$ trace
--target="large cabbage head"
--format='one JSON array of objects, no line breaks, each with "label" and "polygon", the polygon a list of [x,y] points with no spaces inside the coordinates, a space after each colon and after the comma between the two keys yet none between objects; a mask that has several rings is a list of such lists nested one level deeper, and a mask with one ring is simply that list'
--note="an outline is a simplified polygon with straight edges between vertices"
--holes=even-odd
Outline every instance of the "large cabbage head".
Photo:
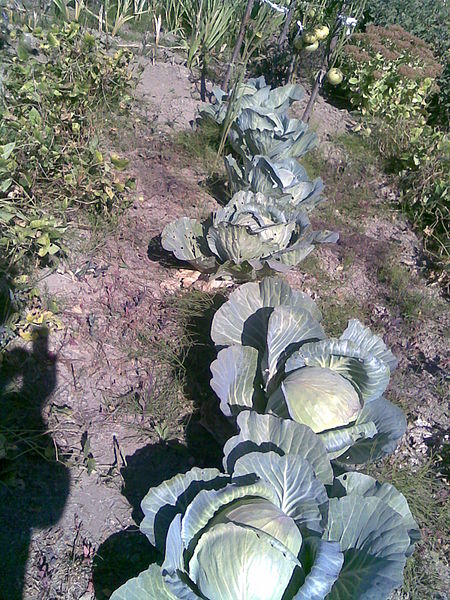
[{"label": "large cabbage head", "polygon": [[221,125],[226,117],[230,98],[233,96],[236,108],[233,116],[236,118],[245,108],[251,108],[269,112],[281,114],[285,113],[292,103],[303,98],[304,94],[304,88],[299,84],[289,84],[272,89],[270,85],[267,85],[263,76],[255,79],[250,79],[246,82],[239,84],[237,90],[231,90],[228,94],[216,86],[212,91],[214,101],[212,104],[208,103],[203,104],[199,111],[199,120],[212,120]]},{"label": "large cabbage head", "polygon": [[262,282],[242,285],[216,313],[212,324],[211,337],[218,347],[222,347],[211,367],[213,376],[211,384],[219,398],[222,412],[228,416],[236,415],[242,410],[251,408],[261,413],[269,413],[307,425],[321,437],[327,448],[330,458],[351,463],[362,463],[392,452],[407,427],[402,411],[383,397],[391,372],[396,367],[396,360],[381,338],[374,334],[357,320],[350,320],[348,326],[339,339],[327,338],[321,324],[321,314],[311,299],[293,290],[284,282],[275,278],[266,278]]},{"label": "large cabbage head", "polygon": [[297,160],[290,158],[275,162],[264,156],[254,156],[251,160],[244,159],[242,164],[238,163],[230,154],[224,158],[230,186],[230,189],[234,192],[241,190],[247,190],[257,193],[261,193],[273,198],[289,197],[292,204],[306,211],[310,211],[323,200],[322,192],[324,187],[322,180],[318,178],[311,180],[308,176],[305,168],[300,165]]},{"label": "large cabbage head", "polygon": [[235,152],[247,160],[251,160],[253,156],[262,155],[266,157],[271,161],[278,162],[290,158],[299,158],[315,147],[317,140],[316,134],[308,130],[308,125],[297,119],[291,119],[287,115],[274,112],[264,111],[253,108],[246,108],[240,114],[232,125],[229,136],[231,144]]},{"label": "large cabbage head", "polygon": [[123,586],[112,595],[111,600],[197,600],[304,600],[385,599],[391,590],[401,584],[405,560],[417,536],[417,528],[404,497],[391,486],[378,484],[374,479],[355,473],[346,473],[335,480],[323,443],[308,427],[247,411],[239,416],[240,434],[228,441],[224,449],[225,474],[213,469],[194,469],[183,475],[179,475],[150,490],[142,502],[144,517],[140,529],[164,556],[162,567],[155,565]]},{"label": "large cabbage head", "polygon": [[208,221],[201,223],[193,219],[183,218],[171,223],[164,228],[161,239],[164,249],[173,252],[178,259],[186,261],[201,271],[215,273],[219,276],[232,276],[242,279],[254,279],[258,272],[286,271],[300,262],[314,249],[315,243],[336,242],[339,235],[326,231],[312,231],[309,220],[305,213],[289,203],[288,199],[271,199],[262,194],[247,192],[237,192],[226,206],[216,211]]}]

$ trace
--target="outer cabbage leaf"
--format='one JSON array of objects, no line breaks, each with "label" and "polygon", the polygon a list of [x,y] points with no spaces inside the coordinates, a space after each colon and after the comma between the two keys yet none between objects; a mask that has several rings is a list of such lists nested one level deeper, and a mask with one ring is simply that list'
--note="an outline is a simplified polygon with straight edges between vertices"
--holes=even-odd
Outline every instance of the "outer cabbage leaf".
[{"label": "outer cabbage leaf", "polygon": [[294,158],[274,162],[263,156],[256,156],[249,160],[245,160],[241,167],[232,156],[228,155],[224,158],[231,189],[235,192],[243,189],[255,192],[260,192],[272,197],[290,196],[292,204],[306,211],[311,211],[322,199],[323,183],[321,179],[310,180],[304,168]]},{"label": "outer cabbage leaf", "polygon": [[258,353],[256,349],[245,346],[232,346],[223,349],[219,352],[217,358],[211,365],[212,377],[210,385],[219,398],[221,411],[227,416],[231,416],[247,408],[253,408],[257,409],[259,404],[254,382],[257,373]]},{"label": "outer cabbage leaf", "polygon": [[309,427],[287,420],[281,419],[272,415],[261,415],[253,411],[242,411],[237,418],[237,422],[239,429],[239,434],[227,441],[224,447],[224,466],[228,472],[232,472],[237,460],[244,455],[254,451],[266,452],[273,451],[281,455],[289,454],[298,455],[308,461],[320,481],[325,484],[330,484],[333,479],[332,469],[323,444],[319,438],[312,431]]},{"label": "outer cabbage leaf", "polygon": [[198,270],[208,272],[214,269],[217,260],[211,255],[205,242],[205,234],[204,227],[201,223],[194,219],[184,217],[168,224],[164,229],[161,235],[161,243],[164,249],[172,253],[180,260],[188,262]]},{"label": "outer cabbage leaf", "polygon": [[359,495],[363,497],[376,497],[384,501],[395,511],[400,514],[407,529],[410,539],[410,546],[406,553],[408,557],[414,551],[414,545],[420,538],[420,530],[412,514],[405,497],[392,485],[388,483],[381,484],[374,478],[362,473],[356,472],[348,472],[337,477],[333,485],[331,495],[337,497]]},{"label": "outer cabbage leaf", "polygon": [[321,321],[321,313],[312,299],[302,292],[294,290],[282,279],[274,277],[264,279],[258,283],[248,283],[241,286],[231,294],[228,300],[214,315],[211,330],[211,336],[215,344],[219,346],[227,346],[233,344],[251,346],[262,351],[265,350],[268,322],[274,308],[278,306],[288,306],[293,310],[308,311],[316,321]]},{"label": "outer cabbage leaf", "polygon": [[143,572],[137,577],[131,579],[119,588],[111,595],[110,600],[177,600],[177,597],[171,593],[165,584],[162,576],[160,567],[154,563],[147,570]]},{"label": "outer cabbage leaf", "polygon": [[349,340],[354,343],[357,348],[367,355],[374,356],[389,365],[391,372],[395,370],[398,361],[381,338],[375,334],[368,328],[355,319],[351,319],[346,329],[340,337],[341,340]]},{"label": "outer cabbage leaf", "polygon": [[145,517],[140,524],[140,529],[148,538],[151,544],[156,546],[162,553],[170,524],[176,515],[183,512],[200,490],[205,489],[219,489],[228,483],[229,478],[216,469],[201,469],[196,467],[184,474],[179,474],[155,487],[151,488],[140,504]]},{"label": "outer cabbage leaf", "polygon": [[260,452],[250,452],[237,460],[234,467],[233,478],[254,473],[273,487],[277,493],[278,499],[277,506],[287,515],[292,518],[301,529],[307,528],[320,534],[323,532],[323,512],[328,502],[328,498],[324,484],[316,477],[313,469],[309,462],[300,456],[292,454],[281,456],[274,451],[264,453]]},{"label": "outer cabbage leaf", "polygon": [[381,397],[364,405],[364,406],[355,423],[355,427],[364,426],[376,427],[376,433],[372,436],[363,438],[355,443],[339,457],[339,462],[346,464],[361,464],[371,461],[377,460],[382,457],[392,453],[396,448],[400,439],[405,433],[407,425],[405,415],[401,409],[383,397]]},{"label": "outer cabbage leaf", "polygon": [[315,538],[310,538],[305,541],[300,558],[305,569],[309,571],[303,584],[293,598],[293,600],[323,600],[328,597],[328,594],[339,576],[344,560],[343,555],[338,542],[329,542]]},{"label": "outer cabbage leaf", "polygon": [[363,497],[359,495],[350,495],[342,499],[330,499],[328,525],[323,539],[339,542],[344,555],[344,563],[343,568],[329,596],[329,600],[380,600],[387,599],[392,591],[402,585],[402,574],[406,559],[406,553],[409,547],[409,536],[402,516],[390,507],[387,503],[376,497]]}]

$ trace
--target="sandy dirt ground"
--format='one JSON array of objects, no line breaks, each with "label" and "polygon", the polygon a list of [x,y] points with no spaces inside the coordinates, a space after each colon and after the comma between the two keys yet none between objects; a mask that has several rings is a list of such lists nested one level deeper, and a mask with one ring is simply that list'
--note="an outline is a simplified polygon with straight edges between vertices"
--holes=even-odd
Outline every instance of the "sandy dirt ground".
[{"label": "sandy dirt ground", "polygon": [[[195,406],[176,388],[170,389],[170,376],[157,351],[165,339],[176,340],[177,333],[167,304],[171,293],[194,282],[193,272],[174,267],[161,258],[157,237],[166,223],[179,216],[201,217],[217,205],[202,184],[206,176],[194,162],[188,164],[172,150],[171,135],[190,126],[199,103],[198,92],[183,64],[168,62],[145,63],[139,94],[138,119],[126,134],[131,173],[136,178],[137,190],[114,232],[100,235],[99,239],[87,230],[75,231],[69,257],[56,272],[45,275],[40,282],[41,291],[58,301],[63,329],[51,333],[47,344],[17,350],[17,385],[32,398],[35,422],[61,461],[56,463],[37,458],[21,466],[16,487],[0,490],[0,501],[6,509],[6,539],[10,540],[2,567],[7,576],[0,593],[1,600],[18,600],[23,579],[23,600],[89,600],[107,598],[121,580],[124,554],[129,553],[128,568],[137,572],[145,567],[152,554],[145,539],[138,533],[139,503],[149,486],[192,466],[214,462],[214,443],[190,418]],[[444,324],[441,316],[406,328],[402,315],[389,307],[377,275],[386,257],[387,244],[395,243],[421,294],[431,302],[439,296],[439,289],[428,287],[419,270],[420,244],[404,219],[393,211],[382,211],[365,219],[359,229],[342,230],[338,246],[323,248],[316,254],[321,271],[326,273],[328,286],[322,290],[314,273],[295,270],[288,275],[289,282],[320,300],[322,294],[331,294],[337,300],[355,296],[366,303],[371,325],[381,332],[401,361],[388,395],[408,409],[409,427],[400,450],[408,461],[415,461],[443,443],[448,414],[436,390],[445,368]],[[350,125],[348,116],[320,99],[313,117],[327,157],[340,165],[342,149],[334,148],[330,132],[345,132]],[[377,182],[371,202],[385,202],[390,190]],[[355,257],[349,267],[346,257]],[[333,209],[339,211],[337,199]]]}]

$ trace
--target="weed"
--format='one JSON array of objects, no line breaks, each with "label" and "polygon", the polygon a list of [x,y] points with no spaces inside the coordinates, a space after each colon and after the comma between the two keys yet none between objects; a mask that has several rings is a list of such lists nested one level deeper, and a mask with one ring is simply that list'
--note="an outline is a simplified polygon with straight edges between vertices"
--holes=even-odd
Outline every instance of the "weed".
[{"label": "weed", "polygon": [[205,121],[194,130],[189,130],[183,131],[175,135],[174,141],[176,146],[191,164],[194,157],[199,165],[210,177],[223,170],[221,161],[218,156],[218,152],[221,136],[220,126],[211,121]]},{"label": "weed", "polygon": [[436,299],[432,299],[419,287],[417,279],[407,268],[399,263],[399,258],[392,252],[377,271],[377,276],[380,283],[384,284],[387,288],[388,301],[393,307],[397,307],[403,318],[425,320],[430,319],[435,320],[437,314],[446,309],[444,303]]},{"label": "weed", "polygon": [[322,296],[318,303],[323,314],[326,315],[326,326],[327,332],[331,337],[335,336],[339,337],[347,326],[348,321],[350,317],[358,319],[362,322],[366,322],[370,315],[370,311],[368,307],[361,303],[360,299],[353,297],[348,297],[344,299],[335,297],[330,294],[327,294]]}]

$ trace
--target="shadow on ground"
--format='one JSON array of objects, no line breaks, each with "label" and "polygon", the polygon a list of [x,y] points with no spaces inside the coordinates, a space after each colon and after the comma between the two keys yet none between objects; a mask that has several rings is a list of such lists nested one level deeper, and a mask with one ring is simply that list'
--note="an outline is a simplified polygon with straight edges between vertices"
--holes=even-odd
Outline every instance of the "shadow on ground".
[{"label": "shadow on ground", "polygon": [[[192,435],[195,439],[194,448],[175,442],[162,442],[145,446],[126,458],[127,465],[120,470],[124,481],[122,492],[131,505],[132,516],[136,524],[121,532],[112,535],[100,546],[94,558],[93,569],[93,578],[96,600],[106,600],[119,587],[131,578],[135,577],[152,563],[161,562],[163,557],[140,531],[137,525],[141,522],[143,515],[140,506],[142,500],[150,488],[156,486],[179,473],[184,473],[194,466],[205,466],[204,456],[196,455],[196,448],[208,448],[210,455],[213,448],[218,456],[220,449],[193,417],[188,427],[188,440]],[[218,466],[216,460],[216,464],[207,466]]]},{"label": "shadow on ground", "polygon": [[[0,508],[0,600],[22,600],[25,567],[29,554],[30,535],[33,528],[46,528],[55,524],[61,516],[70,488],[70,476],[67,468],[56,460],[56,446],[42,417],[42,409],[56,385],[56,358],[49,353],[47,331],[42,333],[33,343],[32,353],[20,347],[5,352],[0,367]],[[46,568],[44,560],[40,568],[42,597],[46,586]]]},{"label": "shadow on ground", "polygon": [[164,249],[161,244],[161,234],[158,234],[151,239],[149,243],[147,251],[147,255],[150,261],[157,262],[162,266],[168,268],[177,268],[179,269],[189,267],[187,263],[178,260],[172,253],[165,250]]},{"label": "shadow on ground", "polygon": [[[207,427],[212,430],[211,422],[204,414],[209,411],[222,423],[221,435],[230,436],[234,429],[220,415],[209,384],[209,365],[216,355],[209,336],[211,320],[214,313],[225,299],[217,295],[206,299],[201,309],[195,305],[194,315],[183,325],[189,331],[187,336],[191,341],[187,348],[180,348],[180,354],[183,358],[183,368],[186,396],[194,401],[195,411],[189,418],[185,431],[185,445],[177,441],[160,442],[147,445],[126,458],[126,466],[120,470],[124,481],[122,492],[130,504],[133,519],[137,525],[109,537],[100,547],[94,559],[93,572],[94,587],[97,600],[106,600],[114,590],[131,578],[136,576],[152,563],[161,562],[163,558],[151,545],[145,536],[139,532],[138,526],[144,516],[139,505],[150,488],[156,486],[179,473],[185,473],[194,466],[205,468],[212,467],[221,468],[222,452],[221,446],[203,426],[208,419]],[[194,308],[193,303],[188,300],[190,309]]]}]

